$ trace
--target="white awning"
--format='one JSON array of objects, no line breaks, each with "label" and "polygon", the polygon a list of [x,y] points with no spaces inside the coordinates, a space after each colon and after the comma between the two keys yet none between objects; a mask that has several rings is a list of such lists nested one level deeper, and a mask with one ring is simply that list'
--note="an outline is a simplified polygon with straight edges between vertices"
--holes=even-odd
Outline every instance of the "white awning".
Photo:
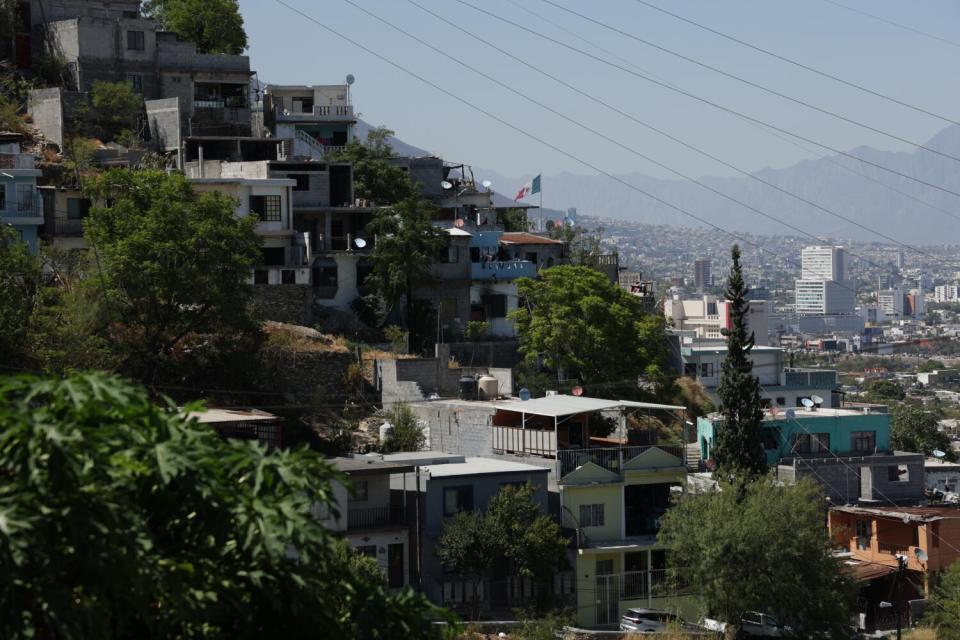
[{"label": "white awning", "polygon": [[685,410],[683,406],[677,406],[618,400],[612,400],[564,395],[556,395],[533,399],[526,401],[514,400],[495,404],[497,409],[533,415],[552,417],[559,417],[610,410],[627,408],[659,410]]}]

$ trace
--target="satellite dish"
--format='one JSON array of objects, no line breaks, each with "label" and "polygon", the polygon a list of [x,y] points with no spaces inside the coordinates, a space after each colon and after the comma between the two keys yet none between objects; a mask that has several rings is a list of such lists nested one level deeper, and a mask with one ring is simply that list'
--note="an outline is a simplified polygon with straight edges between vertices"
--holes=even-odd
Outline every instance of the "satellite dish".
[{"label": "satellite dish", "polygon": [[786,413],[785,414],[787,419],[794,419],[796,414],[794,409],[787,409]]},{"label": "satellite dish", "polygon": [[353,74],[348,74],[346,77],[346,82],[349,86],[350,85],[354,84],[355,80],[355,78]]},{"label": "satellite dish", "polygon": [[583,395],[584,393],[584,389],[580,386],[575,386],[571,391],[572,395],[575,396],[579,397]]},{"label": "satellite dish", "polygon": [[367,245],[367,241],[365,239],[361,238],[356,238],[354,241],[355,246],[360,249],[364,249]]},{"label": "satellite dish", "polygon": [[810,399],[816,404],[821,406],[824,402],[824,400],[821,396],[817,395],[812,395]]},{"label": "satellite dish", "polygon": [[808,409],[812,409],[815,405],[815,403],[809,398],[805,398],[801,399],[801,404]]},{"label": "satellite dish", "polygon": [[457,218],[454,224],[456,228],[461,228],[465,226],[465,220],[461,218]]},{"label": "satellite dish", "polygon": [[941,450],[936,449],[932,452],[934,456],[938,458],[942,458],[946,456],[945,452]]},{"label": "satellite dish", "polygon": [[576,224],[574,220],[573,219],[569,217],[565,219],[565,223],[568,227],[572,227]]},{"label": "satellite dish", "polygon": [[922,548],[916,547],[914,550],[917,560],[922,563],[926,563],[928,560],[928,555]]},{"label": "satellite dish", "polygon": [[446,180],[442,180],[444,181],[441,181],[440,186],[445,190],[449,190],[454,188],[454,185],[450,182]]},{"label": "satellite dish", "polygon": [[481,184],[484,188],[488,189],[491,187],[493,183],[489,180],[483,180]]},{"label": "satellite dish", "polygon": [[521,401],[526,401],[530,400],[531,396],[531,392],[526,388],[522,388],[519,392],[519,397]]}]

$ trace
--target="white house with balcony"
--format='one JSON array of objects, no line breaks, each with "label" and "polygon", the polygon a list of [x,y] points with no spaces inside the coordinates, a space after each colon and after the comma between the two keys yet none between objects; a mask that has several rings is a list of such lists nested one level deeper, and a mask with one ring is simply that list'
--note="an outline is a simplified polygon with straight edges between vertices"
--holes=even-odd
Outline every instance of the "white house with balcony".
[{"label": "white house with balcony", "polygon": [[[705,295],[694,298],[683,298],[678,294],[664,300],[664,314],[668,322],[672,322],[674,328],[680,331],[691,332],[697,342],[725,342],[726,338],[722,334],[723,329],[732,329],[732,321],[730,313],[730,302],[711,295]],[[748,332],[753,331],[756,345],[768,345],[768,328],[769,302],[762,300],[755,300],[748,303],[748,313],[746,320]]]},{"label": "white house with balcony", "polygon": [[293,284],[310,285],[312,272],[306,262],[306,252],[293,225],[292,192],[297,183],[294,179],[270,177],[269,161],[254,162],[217,162],[189,163],[186,168],[187,176],[197,192],[220,192],[237,200],[236,215],[241,218],[254,213],[259,217],[255,232],[262,238],[262,261],[255,269],[251,277],[253,284]]},{"label": "white house with balcony", "polygon": [[38,229],[44,222],[40,196],[35,182],[42,172],[35,168],[33,155],[21,153],[22,135],[13,133],[0,133],[0,223],[11,226],[18,238],[27,244],[35,255],[38,251]]},{"label": "white house with balcony", "polygon": [[267,85],[263,99],[264,125],[278,138],[293,140],[293,157],[321,160],[338,151],[352,141],[356,120],[351,102],[349,84],[308,86],[286,85]]}]

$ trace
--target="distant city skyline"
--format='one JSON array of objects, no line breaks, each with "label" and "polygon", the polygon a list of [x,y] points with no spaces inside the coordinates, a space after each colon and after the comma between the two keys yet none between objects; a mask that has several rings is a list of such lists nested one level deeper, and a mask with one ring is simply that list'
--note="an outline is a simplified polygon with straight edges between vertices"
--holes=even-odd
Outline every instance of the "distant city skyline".
[{"label": "distant city skyline", "polygon": [[[333,85],[354,73],[353,103],[366,120],[391,127],[405,141],[452,160],[466,162],[510,176],[596,173],[527,139],[402,74],[274,2],[240,0],[250,39],[251,64],[263,81]],[[960,97],[960,85],[944,81],[941,61],[956,55],[956,48],[820,1],[770,3],[742,0],[727,4],[692,0],[659,5],[729,34],[931,111],[949,114]],[[677,134],[744,168],[784,167],[815,156],[727,115],[530,36],[457,3],[422,0],[423,5],[537,66],[643,120]],[[672,19],[631,0],[616,0],[601,7],[560,4],[768,87],[921,143],[943,129],[947,123],[894,105],[782,63]],[[544,17],[682,88],[841,149],[867,145],[880,149],[908,151],[911,147],[779,99],[611,33],[539,1],[493,0],[483,3],[484,9],[604,57],[608,56],[531,13]],[[288,0],[291,5],[474,103],[612,173],[636,172],[666,178],[666,172],[545,112],[417,44],[343,2],[314,3]],[[406,1],[358,0],[360,5],[539,100],[625,144],[695,176],[731,174],[730,170],[681,148],[596,105],[443,24]],[[905,4],[886,0],[849,0],[850,5],[921,30],[949,37],[943,25],[958,24],[960,5],[944,0]]]}]

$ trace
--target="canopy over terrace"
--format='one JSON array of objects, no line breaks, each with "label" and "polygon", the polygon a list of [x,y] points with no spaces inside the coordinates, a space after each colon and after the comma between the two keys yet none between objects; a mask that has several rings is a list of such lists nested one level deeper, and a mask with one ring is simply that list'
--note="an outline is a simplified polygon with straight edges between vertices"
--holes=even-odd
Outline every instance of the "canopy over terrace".
[{"label": "canopy over terrace", "polygon": [[[627,413],[641,411],[663,411],[673,413],[671,421],[682,420],[685,407],[623,400],[612,400],[564,395],[554,395],[525,401],[513,400],[496,403],[492,421],[493,447],[496,452],[557,458],[559,477],[563,476],[587,459],[611,470],[619,470],[623,461],[639,454],[642,450],[655,443],[648,437],[646,441],[633,437],[634,433],[627,429]],[[619,418],[611,436],[590,436],[590,419],[618,411]],[[682,459],[682,447],[676,447],[673,453]]]}]

